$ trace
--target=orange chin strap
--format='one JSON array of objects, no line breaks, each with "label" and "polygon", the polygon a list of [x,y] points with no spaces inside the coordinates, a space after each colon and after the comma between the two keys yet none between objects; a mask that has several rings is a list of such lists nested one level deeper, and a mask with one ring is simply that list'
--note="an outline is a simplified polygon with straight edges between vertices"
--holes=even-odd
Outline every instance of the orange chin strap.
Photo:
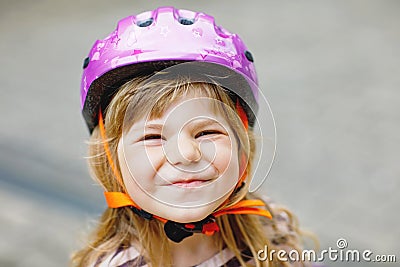
[{"label": "orange chin strap", "polygon": [[[120,192],[103,192],[109,208],[116,208],[129,207],[138,215],[146,219],[150,219],[154,218],[165,224],[165,226],[172,224],[175,231],[171,234],[165,229],[168,237],[175,242],[179,242],[184,238],[191,235],[197,231],[207,235],[211,235],[220,230],[215,220],[213,219],[227,214],[252,214],[266,217],[270,219],[273,217],[268,210],[254,207],[261,206],[265,206],[264,202],[260,200],[242,200],[232,206],[217,211],[208,216],[204,221],[200,221],[200,226],[196,222],[183,224],[171,222],[166,219],[146,212],[140,209],[132,199],[127,194]],[[177,235],[182,235],[177,230],[185,232],[183,238],[174,236]],[[196,231],[196,228],[201,227]]]},{"label": "orange chin strap", "polygon": [[[220,229],[216,223],[215,218],[226,214],[252,214],[266,217],[270,219],[273,217],[268,210],[254,207],[265,206],[264,202],[260,200],[242,200],[232,206],[218,210],[213,213],[203,220],[198,222],[188,223],[185,224],[173,222],[161,217],[149,213],[143,210],[132,200],[128,194],[121,192],[104,192],[105,198],[109,208],[116,208],[129,207],[133,212],[146,219],[150,219],[154,218],[164,223],[164,228],[165,232],[170,239],[175,242],[180,242],[185,238],[199,232],[208,235],[212,235]],[[123,189],[124,187],[123,181],[113,161],[107,139],[101,110],[99,110],[99,127],[104,149],[111,168],[117,181]],[[236,105],[240,117],[243,122],[246,129],[248,129],[247,117],[238,101]],[[244,181],[247,176],[247,171],[245,171],[239,180],[235,190],[238,190],[244,183]],[[223,206],[227,201],[220,205]]]}]

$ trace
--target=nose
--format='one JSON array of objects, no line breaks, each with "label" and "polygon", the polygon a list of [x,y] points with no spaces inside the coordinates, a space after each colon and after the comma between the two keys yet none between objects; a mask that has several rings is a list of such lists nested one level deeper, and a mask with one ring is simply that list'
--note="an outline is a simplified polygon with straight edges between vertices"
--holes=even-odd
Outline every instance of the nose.
[{"label": "nose", "polygon": [[175,137],[169,140],[164,147],[165,154],[167,159],[172,165],[181,164],[186,165],[200,161],[202,155],[199,144],[194,138],[183,133],[180,133]]}]

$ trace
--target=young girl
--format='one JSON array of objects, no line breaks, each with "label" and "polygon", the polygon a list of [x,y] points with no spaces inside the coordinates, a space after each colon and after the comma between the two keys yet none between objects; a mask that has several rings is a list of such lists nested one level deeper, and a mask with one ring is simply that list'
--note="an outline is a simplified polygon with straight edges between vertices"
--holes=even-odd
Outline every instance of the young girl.
[{"label": "young girl", "polygon": [[[239,37],[214,24],[213,18],[205,14],[165,7],[126,18],[118,23],[117,29],[104,39],[96,42],[85,61],[81,87],[82,112],[90,131],[89,163],[93,177],[103,186],[108,206],[89,244],[73,256],[72,266],[285,266],[290,264],[278,258],[260,257],[260,250],[300,249],[297,225],[290,212],[264,202],[248,193],[251,169],[255,148],[253,133],[258,105],[257,79],[252,56]],[[304,265],[298,262],[292,265]]]}]

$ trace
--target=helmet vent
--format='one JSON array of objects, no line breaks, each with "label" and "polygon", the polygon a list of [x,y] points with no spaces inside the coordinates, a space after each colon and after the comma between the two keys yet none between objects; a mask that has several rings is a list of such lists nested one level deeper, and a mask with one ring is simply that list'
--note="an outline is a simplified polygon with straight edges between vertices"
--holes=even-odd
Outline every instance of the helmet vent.
[{"label": "helmet vent", "polygon": [[247,59],[248,60],[251,62],[254,62],[254,59],[252,55],[249,51],[245,51],[245,56]]},{"label": "helmet vent", "polygon": [[83,68],[84,69],[86,69],[90,62],[90,58],[88,57],[84,59]]},{"label": "helmet vent", "polygon": [[147,19],[143,21],[139,21],[137,24],[137,26],[142,27],[146,27],[150,26],[153,22],[153,18],[148,18],[150,19]]},{"label": "helmet vent", "polygon": [[185,25],[190,25],[194,24],[194,19],[180,18],[178,20],[180,24]]}]

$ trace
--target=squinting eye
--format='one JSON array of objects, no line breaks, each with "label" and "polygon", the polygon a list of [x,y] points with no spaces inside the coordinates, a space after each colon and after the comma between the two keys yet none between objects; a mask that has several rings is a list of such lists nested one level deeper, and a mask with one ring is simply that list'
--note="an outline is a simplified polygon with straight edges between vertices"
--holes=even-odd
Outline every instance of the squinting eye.
[{"label": "squinting eye", "polygon": [[197,138],[209,135],[213,135],[222,134],[220,131],[214,130],[205,130],[207,131],[202,131],[195,135],[195,138]]},{"label": "squinting eye", "polygon": [[142,141],[153,140],[157,140],[162,139],[162,136],[157,134],[148,134],[150,135],[146,135],[140,140]]}]

